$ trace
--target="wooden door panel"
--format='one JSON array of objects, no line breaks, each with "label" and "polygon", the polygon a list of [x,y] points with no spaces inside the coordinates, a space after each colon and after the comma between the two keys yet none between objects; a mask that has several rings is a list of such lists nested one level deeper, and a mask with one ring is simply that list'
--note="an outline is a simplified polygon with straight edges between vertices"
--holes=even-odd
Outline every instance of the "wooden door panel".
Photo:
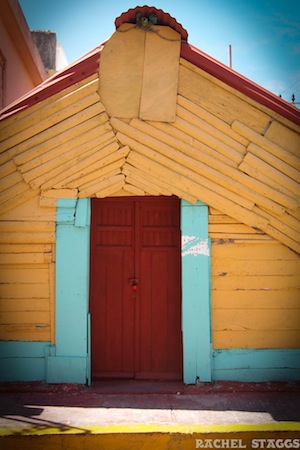
[{"label": "wooden door panel", "polygon": [[181,379],[182,373],[181,317],[181,288],[180,255],[180,217],[179,200],[174,198],[165,198],[158,202],[156,198],[151,198],[146,202],[142,202],[140,206],[140,227],[141,231],[140,244],[140,289],[139,312],[140,316],[139,327],[139,342],[140,364],[137,378]]},{"label": "wooden door panel", "polygon": [[[155,250],[143,250],[141,257],[141,272],[139,314],[140,319],[139,324],[139,341],[140,363],[137,376],[139,378],[181,379],[182,373],[181,315],[180,313],[181,305],[180,290],[178,286],[180,278],[180,271],[176,250],[172,251],[159,248]],[[177,279],[177,283],[172,282],[175,276]]]},{"label": "wooden door panel", "polygon": [[[179,206],[179,200],[175,198],[153,197],[131,198],[92,200],[91,249],[91,295],[92,375],[102,377],[131,377],[147,379],[182,379],[181,308],[181,284]],[[134,276],[138,279],[138,288],[136,292],[132,291],[130,281]]]},{"label": "wooden door panel", "polygon": [[134,303],[132,299],[132,293],[128,279],[128,275],[132,270],[132,250],[117,249],[118,248],[108,249],[103,248],[95,254],[101,263],[93,281],[94,289],[92,296],[91,322],[92,336],[92,364],[94,376],[105,376],[113,377],[118,376],[129,377],[133,377],[135,369],[134,341],[135,339],[134,328]]},{"label": "wooden door panel", "polygon": [[133,378],[135,370],[135,356],[134,343],[135,339],[134,318],[134,304],[129,279],[134,274],[134,212],[132,204],[125,204],[119,201],[106,200],[96,204],[92,211],[91,236],[91,329],[92,373],[94,377],[114,377]]}]

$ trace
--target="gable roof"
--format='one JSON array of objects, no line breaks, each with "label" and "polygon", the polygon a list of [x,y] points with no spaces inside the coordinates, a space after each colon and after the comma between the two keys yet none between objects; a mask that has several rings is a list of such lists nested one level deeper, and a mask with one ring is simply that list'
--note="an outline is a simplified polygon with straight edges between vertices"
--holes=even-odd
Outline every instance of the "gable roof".
[{"label": "gable roof", "polygon": [[[187,42],[188,34],[186,30],[173,18],[168,14],[154,7],[143,6],[130,9],[115,20],[116,29],[120,27],[123,23],[134,23],[137,13],[140,12],[147,16],[152,13],[156,14],[161,25],[169,26],[179,32],[182,38],[181,49],[181,57],[185,59],[206,72],[245,95],[279,114],[298,125],[300,125],[300,114],[298,108],[253,82],[237,72]],[[85,78],[97,72],[99,68],[100,54],[105,45],[105,42],[100,44],[64,69],[50,77],[38,86],[16,101],[9,105],[0,112],[0,121],[47,98]]]},{"label": "gable roof", "polygon": [[[299,253],[299,175],[300,163],[298,158],[300,113],[298,109],[272,94],[190,45],[184,40],[181,45],[176,119],[174,123],[152,122],[135,118],[130,121],[109,117],[99,95],[99,69],[101,71],[101,53],[106,44],[100,45],[61,72],[53,76],[18,101],[2,111],[0,125],[1,140],[0,144],[1,180],[0,206],[3,213],[37,194],[43,199],[66,197],[83,197],[117,195],[121,192],[133,195],[176,195],[191,202],[202,201],[245,224],[258,228]],[[182,38],[188,34],[171,16],[151,7],[137,7],[121,15],[116,21],[116,27],[123,26],[125,20],[132,22],[139,11],[145,14],[156,13],[161,25],[174,28]]]}]

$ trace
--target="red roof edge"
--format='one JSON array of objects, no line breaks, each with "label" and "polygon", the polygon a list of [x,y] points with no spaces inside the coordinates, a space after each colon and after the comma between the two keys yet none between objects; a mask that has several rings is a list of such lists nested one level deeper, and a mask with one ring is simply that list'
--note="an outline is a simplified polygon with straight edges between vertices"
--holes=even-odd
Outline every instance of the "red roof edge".
[{"label": "red roof edge", "polygon": [[168,14],[170,13],[166,13],[162,10],[155,7],[150,7],[145,5],[143,6],[139,6],[130,9],[126,12],[122,13],[117,19],[116,17],[115,23],[116,29],[124,23],[136,23],[136,17],[137,13],[141,13],[143,16],[148,18],[150,14],[155,14],[157,18],[157,25],[163,25],[168,26],[172,28],[180,34],[182,39],[183,40],[187,41],[188,37],[188,32],[184,29],[182,25],[176,21],[177,20]]},{"label": "red roof edge", "polygon": [[[265,106],[294,123],[300,126],[300,111],[296,106],[292,105],[284,100],[253,82],[190,44],[183,42],[181,45],[181,57],[228,85],[252,99]],[[48,98],[49,97],[98,72],[99,66],[100,53],[106,43],[102,43],[63,70],[49,78],[25,95],[3,109],[0,113],[0,120],[3,120],[23,110]],[[116,19],[116,23],[123,23],[123,20],[127,13],[123,13],[125,14]],[[130,17],[135,13],[138,8],[130,10]],[[148,10],[162,11],[155,8],[144,7]],[[162,12],[165,16],[169,16]]]},{"label": "red roof edge", "polygon": [[289,120],[298,125],[300,125],[300,110],[295,106],[289,103],[245,77],[193,46],[187,43],[181,43],[181,57],[223,82],[261,104],[269,108]]},{"label": "red roof edge", "polygon": [[0,111],[0,120],[3,120],[8,117],[28,108],[77,83],[97,72],[99,68],[99,64],[100,52],[105,44],[101,44],[77,60],[61,71],[53,75],[23,96]]}]

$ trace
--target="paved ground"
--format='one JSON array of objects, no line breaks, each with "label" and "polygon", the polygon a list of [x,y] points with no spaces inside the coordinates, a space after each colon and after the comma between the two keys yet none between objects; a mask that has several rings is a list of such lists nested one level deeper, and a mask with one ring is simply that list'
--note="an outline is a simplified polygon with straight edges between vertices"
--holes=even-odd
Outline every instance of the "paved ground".
[{"label": "paved ground", "polygon": [[[61,434],[75,433],[82,434],[89,432],[106,434],[135,432],[148,434],[157,431],[172,431],[189,430],[190,436],[195,432],[234,432],[251,430],[284,431],[290,436],[300,436],[300,383],[216,383],[198,386],[185,386],[181,383],[129,382],[97,382],[90,387],[74,385],[49,385],[42,383],[26,383],[0,384],[1,403],[0,408],[0,430],[2,435],[14,440],[18,436],[30,435]],[[185,447],[178,440],[176,446],[150,447],[155,448],[195,448],[195,437],[192,446]],[[47,448],[74,448],[74,443],[69,447],[65,442]],[[19,448],[17,442],[13,440],[6,448]],[[117,447],[108,444],[96,448],[122,448],[119,443]],[[130,448],[147,448],[140,444],[136,447],[132,441]],[[28,448],[34,449],[31,442]],[[89,446],[79,448],[93,448]],[[13,441],[17,446],[12,446]]]}]

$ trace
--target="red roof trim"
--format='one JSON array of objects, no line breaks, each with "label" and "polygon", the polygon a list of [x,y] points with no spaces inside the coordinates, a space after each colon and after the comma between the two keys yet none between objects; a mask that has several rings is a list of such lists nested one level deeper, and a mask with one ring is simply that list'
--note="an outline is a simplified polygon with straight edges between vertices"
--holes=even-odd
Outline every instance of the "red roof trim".
[{"label": "red roof trim", "polygon": [[9,105],[0,112],[0,120],[3,120],[8,117],[48,98],[55,94],[92,75],[98,71],[99,65],[100,52],[104,45],[101,44],[66,68],[50,77],[35,88],[30,91],[25,95]]},{"label": "red roof trim", "polygon": [[124,23],[136,23],[136,15],[139,11],[144,17],[149,17],[150,14],[154,13],[158,20],[158,25],[164,25],[168,26],[172,28],[180,34],[183,40],[187,41],[188,37],[188,32],[184,29],[182,25],[177,22],[175,18],[171,17],[170,14],[166,13],[162,10],[154,7],[150,7],[146,5],[142,6],[138,6],[134,8],[130,9],[126,12],[122,13],[117,19],[116,17],[115,23],[116,29]]},{"label": "red roof trim", "polygon": [[[181,45],[181,57],[228,85],[261,104],[267,107],[294,123],[300,126],[300,110],[279,97],[263,88],[190,44],[183,42]],[[98,72],[99,66],[100,53],[106,43],[101,44],[73,63],[65,69],[46,80],[27,94],[8,106],[0,112],[0,121],[37,103]],[[128,11],[116,19],[116,26],[124,23],[123,19],[135,18],[135,14],[139,9],[147,8],[147,13],[155,11],[163,14],[164,20],[168,18],[170,27],[173,19],[161,10],[149,7],[138,7]]]},{"label": "red roof trim", "polygon": [[245,77],[193,46],[187,43],[182,43],[181,48],[181,57],[228,85],[244,94],[250,98],[267,107],[300,126],[300,110],[295,106],[289,103]]}]

